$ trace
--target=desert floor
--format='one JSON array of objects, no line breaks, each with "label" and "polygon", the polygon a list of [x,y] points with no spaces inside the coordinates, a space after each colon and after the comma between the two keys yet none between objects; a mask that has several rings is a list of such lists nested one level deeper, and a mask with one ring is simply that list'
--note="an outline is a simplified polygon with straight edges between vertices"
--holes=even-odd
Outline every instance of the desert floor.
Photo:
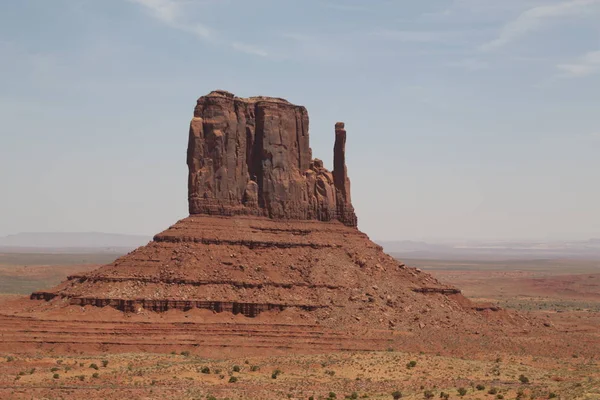
[{"label": "desert floor", "polygon": [[[249,356],[231,354],[222,358],[206,358],[186,349],[165,348],[163,353],[121,353],[90,354],[43,349],[23,352],[18,348],[0,353],[0,399],[310,399],[354,398],[393,399],[392,393],[399,391],[405,399],[443,398],[442,393],[449,394],[449,398],[480,399],[600,399],[600,263],[596,261],[574,260],[482,261],[402,260],[431,273],[441,280],[460,287],[466,296],[479,301],[491,301],[507,309],[547,320],[560,331],[585,336],[593,348],[587,354],[555,352],[550,341],[547,349],[534,355],[523,352],[465,352],[466,356],[451,356],[430,352],[405,352],[400,346],[377,352],[339,352],[324,354]],[[88,271],[105,260],[106,255],[7,254],[0,256],[0,306],[31,291],[51,286],[73,273]]]}]

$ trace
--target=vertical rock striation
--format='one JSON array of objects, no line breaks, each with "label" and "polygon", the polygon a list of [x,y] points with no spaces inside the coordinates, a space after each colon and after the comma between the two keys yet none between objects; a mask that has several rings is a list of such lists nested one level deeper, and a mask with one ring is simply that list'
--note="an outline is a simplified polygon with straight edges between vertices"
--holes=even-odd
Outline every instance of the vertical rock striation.
[{"label": "vertical rock striation", "polygon": [[309,120],[306,108],[292,104],[283,99],[266,97],[238,98],[226,91],[214,91],[198,100],[190,127],[187,161],[189,170],[188,193],[190,214],[266,216],[275,219],[319,220],[323,221],[338,220],[349,226],[357,226],[357,220],[350,198],[350,186],[345,163],[345,149],[346,133],[343,123],[337,123],[334,151],[334,168],[333,173],[325,169],[321,160],[312,158],[312,153],[309,143]]}]

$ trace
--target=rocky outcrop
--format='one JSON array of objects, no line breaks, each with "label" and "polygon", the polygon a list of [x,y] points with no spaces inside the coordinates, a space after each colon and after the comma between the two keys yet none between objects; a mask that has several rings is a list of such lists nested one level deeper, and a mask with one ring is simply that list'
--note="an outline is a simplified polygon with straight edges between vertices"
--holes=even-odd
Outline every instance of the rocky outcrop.
[{"label": "rocky outcrop", "polygon": [[332,171],[325,169],[321,160],[312,158],[308,137],[308,115],[305,108],[280,99],[263,97],[240,99],[227,92],[218,91],[199,98],[190,129],[187,161],[189,168],[189,205],[191,214],[155,236],[153,241],[94,271],[70,277],[54,289],[32,293],[31,300],[47,303],[48,308],[74,306],[70,310],[111,307],[126,313],[137,313],[144,309],[154,312],[201,309],[254,317],[269,311],[263,319],[269,323],[295,318],[296,323],[314,322],[338,329],[358,323],[379,329],[412,328],[414,323],[449,327],[452,322],[444,317],[448,310],[462,310],[459,319],[468,319],[473,311],[470,302],[456,289],[443,284],[426,273],[408,267],[383,252],[382,248],[357,229],[345,159],[346,131],[343,122],[335,123],[334,166]]},{"label": "rocky outcrop", "polygon": [[335,125],[334,168],[333,173],[324,168],[322,160],[312,158],[312,152],[309,143],[309,121],[306,109],[279,98],[259,97],[244,99],[224,91],[215,91],[198,99],[190,127],[187,160],[189,171],[188,189],[189,209],[190,214],[267,216],[274,219],[317,220],[323,221],[338,220],[349,226],[356,226],[357,220],[350,198],[350,183],[346,172],[345,157],[346,133],[343,122]]}]

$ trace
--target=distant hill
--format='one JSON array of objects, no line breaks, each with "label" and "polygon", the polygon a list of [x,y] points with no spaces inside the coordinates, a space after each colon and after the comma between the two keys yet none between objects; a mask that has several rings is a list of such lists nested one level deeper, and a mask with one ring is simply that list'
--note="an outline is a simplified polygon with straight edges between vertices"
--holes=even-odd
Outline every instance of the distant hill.
[{"label": "distant hill", "polygon": [[377,241],[387,252],[401,258],[428,259],[479,259],[483,260],[520,259],[554,259],[565,258],[600,259],[600,239],[591,239],[584,241],[479,241],[460,242],[439,244],[413,241]]},{"label": "distant hill", "polygon": [[0,237],[0,251],[31,251],[40,250],[47,251],[64,251],[66,250],[79,252],[96,251],[113,251],[120,252],[138,247],[146,244],[152,239],[150,236],[118,234],[91,232],[70,232],[66,233],[48,232],[33,232],[29,233],[22,233]]}]

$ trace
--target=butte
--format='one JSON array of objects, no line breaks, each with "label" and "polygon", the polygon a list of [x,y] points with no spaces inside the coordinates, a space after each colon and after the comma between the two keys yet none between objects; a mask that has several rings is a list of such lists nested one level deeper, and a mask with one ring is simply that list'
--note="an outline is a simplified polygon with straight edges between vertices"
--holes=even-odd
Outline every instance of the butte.
[{"label": "butte", "polygon": [[[278,348],[311,351],[321,349],[381,349],[399,340],[408,348],[442,349],[462,337],[497,332],[510,320],[517,319],[520,326],[526,322],[493,306],[477,305],[465,298],[457,288],[446,286],[427,273],[408,267],[386,253],[357,228],[357,219],[352,202],[345,155],[346,132],[344,123],[335,123],[334,170],[327,170],[320,159],[313,159],[309,141],[309,121],[307,109],[279,98],[262,97],[240,98],[220,89],[198,99],[190,126],[187,152],[189,217],[182,219],[143,246],[103,267],[83,275],[71,276],[53,290],[34,292],[10,318],[18,325],[23,317],[34,332],[36,323],[46,328],[49,320],[62,321],[63,329],[28,337],[32,343],[50,342],[71,347],[81,344],[146,349],[169,345],[198,345],[219,347]],[[89,336],[76,335],[77,325],[86,325]],[[154,323],[153,330],[139,328]],[[123,333],[115,333],[115,321]],[[3,344],[12,343],[8,333]]]}]

